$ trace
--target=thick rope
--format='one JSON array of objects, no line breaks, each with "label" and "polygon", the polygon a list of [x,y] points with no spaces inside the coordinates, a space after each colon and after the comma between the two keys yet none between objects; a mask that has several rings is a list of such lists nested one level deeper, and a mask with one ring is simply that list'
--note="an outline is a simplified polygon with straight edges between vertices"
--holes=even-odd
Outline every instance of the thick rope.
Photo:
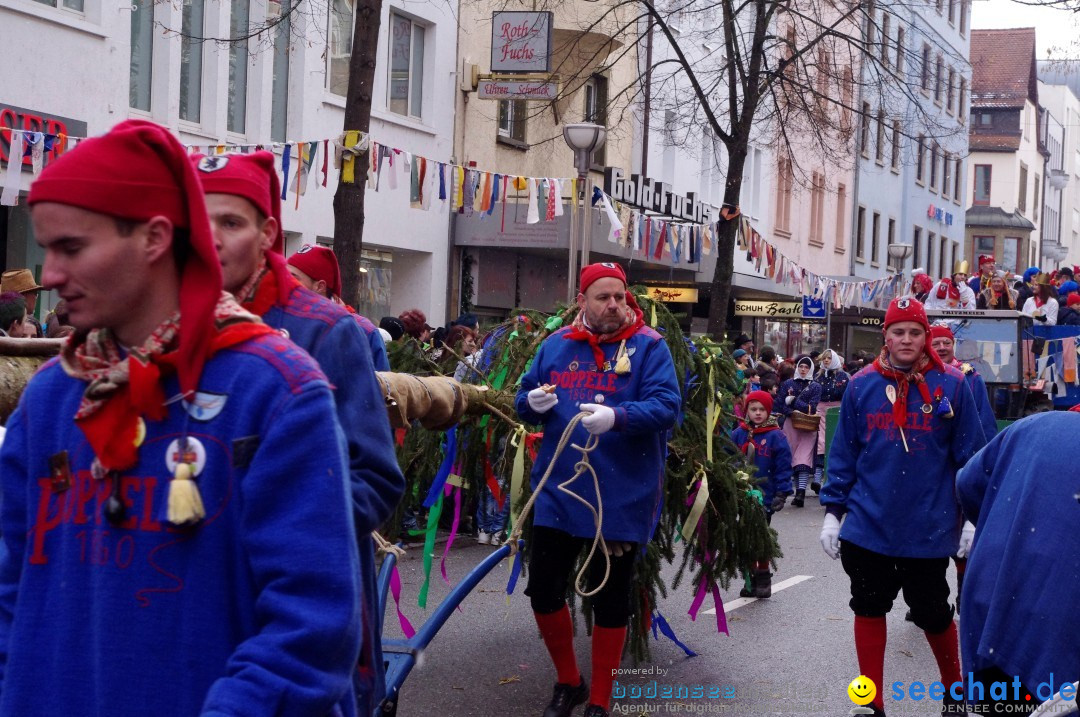
[{"label": "thick rope", "polygon": [[[592,597],[602,590],[609,578],[611,565],[610,556],[601,531],[603,516],[603,508],[598,478],[589,460],[589,454],[599,444],[599,435],[590,435],[584,447],[572,444],[582,455],[575,465],[575,473],[570,479],[558,485],[558,490],[584,504],[594,516],[595,535],[587,557],[575,578],[574,585],[575,593],[583,597]],[[541,491],[550,477],[554,466],[564,450],[574,429],[582,419],[590,414],[586,412],[580,412],[572,418],[564,430],[556,449],[544,474],[518,518],[513,532],[508,541],[513,555],[518,549],[518,542],[528,515]],[[582,581],[596,552],[599,545],[605,560],[604,576],[597,587],[587,593],[582,586]],[[598,511],[589,502],[567,487],[587,471],[592,475],[597,501]]]},{"label": "thick rope", "polygon": [[376,548],[376,553],[391,553],[395,555],[399,558],[405,555],[405,549],[396,545],[392,544],[376,531],[372,531],[372,535]]}]

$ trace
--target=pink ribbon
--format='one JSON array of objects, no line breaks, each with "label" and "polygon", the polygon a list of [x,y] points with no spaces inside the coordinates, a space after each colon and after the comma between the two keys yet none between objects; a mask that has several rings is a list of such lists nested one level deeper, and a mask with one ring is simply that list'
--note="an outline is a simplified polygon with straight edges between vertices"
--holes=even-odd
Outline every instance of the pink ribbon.
[{"label": "pink ribbon", "polygon": [[415,630],[408,619],[401,610],[400,605],[401,591],[402,589],[400,577],[397,565],[395,564],[392,570],[390,585],[391,594],[394,600],[400,626],[407,639],[411,639],[415,634]]},{"label": "pink ribbon", "polygon": [[[461,488],[448,483],[444,487],[444,495],[448,497],[453,490],[454,502],[454,513],[449,537],[445,546],[440,566],[442,576],[447,585],[453,587],[447,575],[446,564],[447,558],[458,531],[460,521],[461,503]],[[455,472],[456,476],[461,474]]]}]

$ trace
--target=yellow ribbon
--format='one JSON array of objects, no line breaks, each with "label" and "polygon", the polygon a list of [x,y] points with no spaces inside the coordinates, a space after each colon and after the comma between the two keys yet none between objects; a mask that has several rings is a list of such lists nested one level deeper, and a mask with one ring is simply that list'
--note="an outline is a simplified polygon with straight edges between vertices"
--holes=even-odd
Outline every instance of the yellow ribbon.
[{"label": "yellow ribbon", "polygon": [[[355,156],[351,153],[347,152],[343,155],[342,176],[342,181],[349,184],[355,183]],[[345,131],[344,148],[352,148],[358,144],[360,132],[356,131]]]},{"label": "yellow ribbon", "polygon": [[698,490],[692,507],[682,527],[681,535],[685,541],[690,542],[692,540],[709,499],[709,491],[706,472],[703,468],[699,466],[698,471],[695,475],[695,479],[698,484]]},{"label": "yellow ribbon", "polygon": [[510,532],[512,532],[517,520],[519,512],[517,507],[524,490],[525,440],[526,431],[524,427],[519,425],[511,436],[511,444],[517,448],[515,453],[511,475],[510,492]]},{"label": "yellow ribbon", "polygon": [[714,366],[710,364],[709,368],[708,385],[708,399],[706,415],[706,420],[707,430],[706,437],[707,459],[710,464],[713,460],[713,438],[716,425],[719,417],[719,413],[716,403],[716,392],[714,388]]}]

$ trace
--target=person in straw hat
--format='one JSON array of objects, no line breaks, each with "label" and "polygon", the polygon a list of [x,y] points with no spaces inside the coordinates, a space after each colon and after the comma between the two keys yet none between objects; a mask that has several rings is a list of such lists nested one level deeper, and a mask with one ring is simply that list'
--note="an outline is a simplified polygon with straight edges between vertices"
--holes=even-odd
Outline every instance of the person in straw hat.
[{"label": "person in straw hat", "polygon": [[22,295],[26,304],[27,316],[27,323],[34,329],[30,338],[40,338],[44,336],[42,327],[34,315],[38,296],[43,287],[37,283],[32,272],[26,268],[6,271],[0,277],[0,293],[7,292],[16,292]]}]

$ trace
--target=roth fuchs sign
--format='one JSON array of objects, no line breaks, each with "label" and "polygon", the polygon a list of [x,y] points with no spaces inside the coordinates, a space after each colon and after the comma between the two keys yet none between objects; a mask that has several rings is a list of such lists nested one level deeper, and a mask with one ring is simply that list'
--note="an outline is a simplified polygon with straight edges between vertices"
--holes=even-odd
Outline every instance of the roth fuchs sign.
[{"label": "roth fuchs sign", "polygon": [[505,11],[492,13],[491,72],[495,74],[504,73],[546,73],[550,71],[552,43],[552,12]]}]

